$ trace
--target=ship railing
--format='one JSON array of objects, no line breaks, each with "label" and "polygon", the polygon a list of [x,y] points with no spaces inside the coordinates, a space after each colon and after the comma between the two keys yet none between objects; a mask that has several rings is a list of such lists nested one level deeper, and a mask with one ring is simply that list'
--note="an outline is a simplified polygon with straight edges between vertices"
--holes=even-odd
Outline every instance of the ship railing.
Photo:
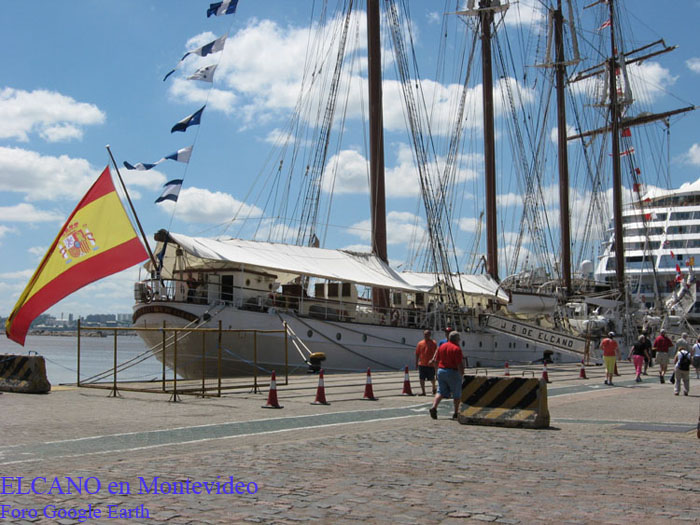
[{"label": "ship railing", "polygon": [[348,297],[329,298],[309,296],[304,290],[299,294],[272,292],[257,288],[237,286],[225,286],[218,283],[189,282],[184,279],[152,279],[136,283],[135,296],[137,302],[146,303],[153,301],[210,305],[230,305],[242,310],[262,312],[273,310],[290,312],[300,316],[329,321],[420,329],[443,330],[447,325],[461,331],[473,331],[478,325],[478,308],[445,305],[438,301],[428,301],[424,306],[408,305],[395,305],[385,308],[375,307],[367,301],[353,300]]},{"label": "ship railing", "polygon": [[[97,330],[113,335],[113,367],[88,378],[81,377],[81,365],[85,362],[86,347],[91,345],[82,341],[83,330],[79,319],[77,327],[77,387],[111,390],[109,397],[120,397],[119,391],[170,394],[170,401],[180,401],[180,395],[188,394],[204,397],[220,397],[224,392],[239,389],[253,389],[254,394],[260,392],[259,371],[268,372],[259,363],[258,347],[260,338],[274,336],[282,348],[284,385],[289,385],[288,330],[285,322],[282,329],[272,330],[244,329],[224,329],[220,320],[217,328],[203,328],[200,323],[194,322],[184,327],[161,326],[103,327],[89,327],[90,334]],[[237,362],[241,362],[251,369],[250,376],[238,377],[228,377],[224,375],[222,364],[231,359],[231,352],[224,348],[224,336],[232,334],[250,339],[252,348],[252,360],[233,355]],[[151,332],[159,333],[161,341],[137,355],[120,362],[119,358],[118,335],[132,335],[136,333]],[[192,342],[200,342],[199,353],[194,359],[201,363],[201,379],[183,379],[178,371],[178,359],[182,360],[184,351],[182,346],[186,339],[190,339],[188,357],[191,365],[193,357]],[[119,380],[119,373],[123,377],[127,370],[138,373],[138,366],[148,360],[157,358],[162,362],[161,380]],[[215,357],[207,353],[207,348],[216,347]],[[104,355],[103,348],[99,347],[101,361]]]}]

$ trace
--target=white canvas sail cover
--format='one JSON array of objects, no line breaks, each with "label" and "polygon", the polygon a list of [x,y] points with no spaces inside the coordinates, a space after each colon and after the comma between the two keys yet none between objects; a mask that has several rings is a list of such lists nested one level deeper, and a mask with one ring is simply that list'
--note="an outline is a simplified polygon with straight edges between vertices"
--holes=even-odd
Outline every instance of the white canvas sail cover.
[{"label": "white canvas sail cover", "polygon": [[[499,284],[490,276],[485,274],[461,274],[452,276],[451,286],[459,293],[463,293],[488,297],[503,303],[508,303],[508,296],[506,292],[499,288]],[[399,275],[410,284],[424,292],[431,292],[444,278],[433,273],[413,272],[401,272]]]},{"label": "white canvas sail cover", "polygon": [[[189,267],[193,268],[206,266],[215,263],[220,268],[251,269],[266,270],[272,273],[282,273],[315,277],[344,282],[352,282],[363,285],[419,292],[423,290],[405,281],[400,275],[380,259],[373,255],[345,251],[230,238],[220,239],[187,236],[170,232],[168,248],[165,255],[164,268],[173,268],[176,244],[185,252]],[[156,250],[156,256],[162,248],[161,242]],[[150,263],[145,267],[152,269]]]}]

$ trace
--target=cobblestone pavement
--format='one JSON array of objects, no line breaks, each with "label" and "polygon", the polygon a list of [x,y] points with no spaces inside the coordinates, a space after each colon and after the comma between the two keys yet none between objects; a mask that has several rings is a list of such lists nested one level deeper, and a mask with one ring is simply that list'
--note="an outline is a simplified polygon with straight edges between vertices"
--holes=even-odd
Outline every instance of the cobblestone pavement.
[{"label": "cobblestone pavement", "polygon": [[[436,422],[425,411],[429,398],[400,396],[402,376],[375,375],[376,403],[361,401],[361,378],[326,378],[326,392],[332,406],[313,406],[314,377],[296,379],[278,391],[284,410],[260,410],[267,395],[241,392],[219,399],[186,398],[183,403],[167,403],[166,398],[126,392],[122,399],[108,399],[103,391],[67,389],[45,396],[2,395],[3,422],[0,431],[0,468],[7,479],[0,504],[8,506],[0,523],[76,523],[80,520],[59,515],[69,509],[101,510],[100,519],[88,519],[88,523],[290,523],[312,521],[328,523],[614,523],[700,522],[700,462],[695,428],[700,402],[700,384],[691,382],[691,395],[675,397],[669,384],[661,385],[650,376],[641,384],[633,383],[629,367],[623,364],[618,387],[604,387],[600,368],[587,369],[590,380],[579,380],[577,367],[550,368],[549,404],[553,427],[543,431],[460,425],[451,419],[446,401]],[[67,488],[63,476],[91,478],[83,494],[17,494],[17,477],[22,477],[22,492],[29,491],[31,481],[38,476],[37,492],[46,492],[56,476]],[[175,487],[185,488],[187,482],[208,482],[212,495],[199,485],[202,494],[162,493]],[[216,494],[216,481],[227,490],[229,485],[244,494]],[[22,509],[37,509],[37,517],[11,518]],[[46,518],[43,509],[49,504],[59,509],[57,518]],[[132,508],[132,517],[107,518],[110,508],[117,515]],[[152,435],[168,436],[154,442]],[[154,478],[160,493],[153,493]]]}]

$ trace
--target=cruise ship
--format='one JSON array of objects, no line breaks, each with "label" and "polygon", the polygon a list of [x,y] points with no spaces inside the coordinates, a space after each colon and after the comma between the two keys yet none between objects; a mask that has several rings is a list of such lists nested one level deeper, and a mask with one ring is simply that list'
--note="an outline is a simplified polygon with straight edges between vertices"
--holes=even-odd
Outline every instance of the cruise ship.
[{"label": "cruise ship", "polygon": [[[650,309],[660,302],[665,303],[671,298],[681,274],[685,279],[696,260],[700,261],[700,179],[692,183],[685,183],[677,189],[666,190],[655,188],[648,191],[636,202],[628,205],[623,213],[623,227],[625,262],[625,269],[629,290],[634,294]],[[613,283],[615,279],[614,233],[611,227],[595,272],[595,280]],[[687,315],[689,321],[695,324],[700,323],[700,300],[691,307]]]}]

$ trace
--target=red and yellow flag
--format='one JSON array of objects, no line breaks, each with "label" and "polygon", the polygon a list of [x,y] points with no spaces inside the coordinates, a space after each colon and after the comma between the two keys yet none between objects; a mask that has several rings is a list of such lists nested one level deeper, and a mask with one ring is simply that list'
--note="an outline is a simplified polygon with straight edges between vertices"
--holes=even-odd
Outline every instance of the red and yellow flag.
[{"label": "red and yellow flag", "polygon": [[6,322],[6,336],[23,346],[30,323],[40,314],[65,297],[90,283],[139,263],[147,258],[147,254],[134,229],[125,211],[113,184],[109,168],[107,167],[80,202],[68,219],[41,262],[18,301],[13,311]]}]

